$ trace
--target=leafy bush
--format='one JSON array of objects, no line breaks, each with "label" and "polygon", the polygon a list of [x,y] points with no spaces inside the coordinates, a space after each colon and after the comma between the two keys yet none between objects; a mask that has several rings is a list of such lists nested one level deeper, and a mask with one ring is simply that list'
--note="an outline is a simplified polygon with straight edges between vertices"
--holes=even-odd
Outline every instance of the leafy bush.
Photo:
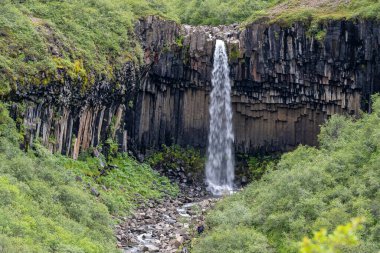
[{"label": "leafy bush", "polygon": [[353,248],[358,245],[360,242],[356,234],[358,230],[362,228],[363,219],[359,218],[355,218],[345,225],[341,225],[336,228],[333,233],[328,235],[326,229],[322,229],[314,234],[313,238],[311,239],[304,237],[300,249],[300,253],[332,253],[349,252],[354,252],[357,250]]},{"label": "leafy bush", "polygon": [[294,151],[283,155],[273,171],[265,174],[259,181],[255,181],[241,192],[225,199],[208,215],[206,222],[210,227],[210,232],[194,246],[197,252],[208,252],[203,248],[203,240],[209,240],[215,231],[219,233],[242,226],[261,233],[268,238],[269,245],[279,252],[298,252],[298,243],[304,235],[312,235],[312,231],[317,231],[321,229],[332,230],[337,226],[349,222],[352,217],[362,217],[366,219],[363,230],[359,232],[358,236],[363,242],[356,247],[354,252],[360,253],[377,252],[380,248],[380,183],[378,179],[380,175],[380,144],[379,140],[380,132],[380,99],[375,95],[372,114],[366,114],[360,119],[355,121],[349,118],[341,116],[333,116],[326,125],[322,127],[319,139],[321,144],[319,148],[300,146]]},{"label": "leafy bush", "polygon": [[115,239],[112,227],[115,221],[111,219],[111,215],[120,215],[129,213],[134,206],[150,198],[159,198],[169,194],[176,194],[178,190],[169,183],[168,179],[161,177],[148,166],[140,164],[126,155],[120,155],[112,160],[113,164],[118,165],[101,176],[99,161],[95,158],[84,156],[82,161],[75,161],[65,157],[52,155],[47,150],[37,143],[26,153],[18,148],[20,139],[13,121],[9,118],[8,113],[4,105],[0,103],[0,252],[117,252]]},{"label": "leafy bush", "polygon": [[238,226],[230,229],[226,229],[220,228],[212,231],[209,235],[199,242],[192,252],[197,253],[222,253],[220,252],[229,253],[269,253],[274,252],[268,242],[267,238],[260,233],[252,229],[246,227],[242,227]]},{"label": "leafy bush", "polygon": [[199,151],[193,148],[182,148],[176,145],[170,146],[163,145],[161,151],[155,153],[148,158],[148,163],[156,170],[161,171],[176,170],[177,168],[181,168],[194,179],[196,179],[203,176],[205,161],[201,155]]},{"label": "leafy bush", "polygon": [[236,177],[241,178],[246,177],[248,183],[254,180],[258,180],[268,171],[274,168],[279,159],[279,154],[264,155],[260,155],[250,156],[243,154],[238,154],[237,156],[235,170]]}]

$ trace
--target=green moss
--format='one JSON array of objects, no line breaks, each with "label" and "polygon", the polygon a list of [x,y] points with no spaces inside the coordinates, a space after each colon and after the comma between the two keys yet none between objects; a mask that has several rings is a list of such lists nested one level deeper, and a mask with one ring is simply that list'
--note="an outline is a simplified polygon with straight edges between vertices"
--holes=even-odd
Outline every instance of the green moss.
[{"label": "green moss", "polygon": [[309,27],[306,33],[306,34],[308,37],[316,39],[318,41],[322,42],[324,39],[326,35],[326,31],[325,26],[323,23],[312,22],[312,23]]},{"label": "green moss", "polygon": [[182,35],[178,37],[177,37],[175,41],[177,46],[180,48],[184,47],[183,46],[184,36]]},{"label": "green moss", "polygon": [[167,53],[171,51],[171,49],[169,45],[165,44],[164,43],[162,50],[163,53]]},{"label": "green moss", "polygon": [[236,44],[232,44],[230,45],[229,54],[229,59],[230,61],[234,61],[238,60],[238,59],[240,55],[239,46]]},{"label": "green moss", "polygon": [[326,35],[326,31],[324,30],[320,31],[315,35],[315,37],[318,41],[322,41],[324,40]]},{"label": "green moss", "polygon": [[133,100],[130,100],[128,103],[128,107],[129,109],[133,109],[134,108],[134,104]]},{"label": "green moss", "polygon": [[280,37],[280,33],[277,31],[275,31],[274,34],[275,39],[278,40]]}]

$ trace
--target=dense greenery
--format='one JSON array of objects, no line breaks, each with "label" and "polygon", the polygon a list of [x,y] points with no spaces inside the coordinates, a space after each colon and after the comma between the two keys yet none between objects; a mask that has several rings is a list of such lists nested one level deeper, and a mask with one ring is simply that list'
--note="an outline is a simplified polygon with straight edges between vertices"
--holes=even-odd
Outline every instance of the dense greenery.
[{"label": "dense greenery", "polygon": [[300,253],[343,253],[347,251],[351,247],[358,245],[360,241],[356,233],[362,228],[362,224],[365,219],[358,217],[360,218],[355,218],[350,222],[345,225],[341,225],[336,228],[331,234],[327,234],[327,229],[322,229],[319,231],[314,233],[314,235],[312,239],[305,237],[302,242],[300,246]]},{"label": "dense greenery", "polygon": [[25,0],[21,1],[11,0],[1,0],[0,29],[0,96],[6,94],[15,84],[47,84],[53,81],[63,82],[64,78],[69,78],[85,87],[92,84],[97,78],[108,79],[113,79],[117,71],[128,61],[139,62],[141,55],[141,50],[133,32],[133,23],[136,17],[151,14],[163,14],[168,11],[164,0],[75,0],[67,1]]},{"label": "dense greenery", "polygon": [[115,166],[102,175],[98,159],[84,156],[83,161],[75,161],[68,158],[53,155],[36,143],[26,154],[18,148],[20,136],[16,130],[13,120],[9,118],[8,113],[4,105],[0,104],[0,252],[79,252],[116,252],[112,223],[116,222],[111,219],[111,215],[119,215],[128,213],[134,205],[149,198],[159,198],[167,194],[176,194],[177,188],[170,185],[168,180],[159,176],[146,165],[142,165],[125,155],[121,155],[110,162]]},{"label": "dense greenery", "polygon": [[204,157],[202,157],[199,151],[192,148],[181,148],[180,146],[176,145],[169,146],[163,145],[161,150],[155,153],[148,158],[148,162],[156,171],[161,171],[165,174],[167,174],[171,171],[176,171],[179,169],[187,174],[188,179],[199,180],[203,178],[205,162]]},{"label": "dense greenery", "polygon": [[[228,245],[234,245],[239,241],[234,232],[248,236],[254,236],[258,238],[250,244],[243,244],[242,252],[264,252],[269,247],[276,252],[297,252],[299,244],[304,235],[310,235],[314,231],[324,228],[330,231],[340,224],[344,224],[354,217],[364,217],[366,221],[360,235],[362,243],[343,252],[377,252],[380,248],[380,169],[380,97],[374,97],[373,114],[363,114],[361,119],[355,121],[343,116],[333,116],[326,125],[322,127],[319,137],[320,148],[301,146],[294,151],[283,155],[281,159],[273,170],[264,175],[261,180],[253,183],[240,193],[227,198],[219,204],[208,216],[207,223],[209,230],[204,237],[197,239],[194,248],[194,253],[207,252],[237,252],[228,249]],[[261,247],[261,251],[253,251],[250,247]]]},{"label": "dense greenery", "polygon": [[268,169],[273,168],[280,158],[280,154],[272,153],[274,154],[258,154],[251,156],[244,154],[237,154],[235,164],[235,174],[237,178],[243,178],[244,176],[246,182],[250,182],[254,180],[258,180],[265,174]]},{"label": "dense greenery", "polygon": [[183,23],[213,25],[239,23],[247,23],[255,21],[259,19],[269,22],[280,22],[288,24],[295,21],[304,21],[308,22],[312,20],[319,22],[323,20],[360,17],[363,18],[380,18],[380,3],[376,0],[353,0],[347,1],[331,0],[327,1],[303,0],[250,0],[192,0],[188,1],[184,0],[170,0],[171,5],[175,11],[173,15],[178,15]]},{"label": "dense greenery", "polygon": [[[62,83],[66,80],[70,80],[83,90],[92,85],[97,79],[105,79],[115,81],[118,73],[124,64],[131,61],[137,63],[141,61],[142,51],[132,27],[138,17],[154,14],[186,23],[195,24],[208,24],[212,25],[249,22],[261,19],[271,22],[284,22],[288,24],[295,21],[302,21],[307,23],[314,19],[311,30],[319,33],[321,22],[329,19],[348,18],[380,18],[380,3],[376,0],[352,0],[347,4],[341,1],[285,0],[191,0],[76,0],[66,1],[50,0],[1,0],[0,29],[0,97],[6,95],[18,85],[46,85],[52,83]],[[318,35],[323,38],[323,33]]]},{"label": "dense greenery", "polygon": [[263,11],[253,14],[250,18],[245,21],[246,23],[252,21],[263,18],[268,20],[268,22],[273,22],[282,23],[289,26],[291,23],[300,21],[307,24],[311,23],[311,26],[318,26],[329,20],[348,19],[364,18],[365,19],[380,19],[380,2],[376,0],[356,0],[344,1],[334,0],[330,1],[324,0],[321,1],[307,0],[300,1],[296,0],[292,0],[288,1],[283,1],[278,5]]},{"label": "dense greenery", "polygon": [[183,23],[199,25],[200,24],[214,25],[238,23],[244,21],[255,13],[268,8],[281,1],[279,0],[204,0],[170,0],[172,6],[174,6],[176,13],[180,18]]}]

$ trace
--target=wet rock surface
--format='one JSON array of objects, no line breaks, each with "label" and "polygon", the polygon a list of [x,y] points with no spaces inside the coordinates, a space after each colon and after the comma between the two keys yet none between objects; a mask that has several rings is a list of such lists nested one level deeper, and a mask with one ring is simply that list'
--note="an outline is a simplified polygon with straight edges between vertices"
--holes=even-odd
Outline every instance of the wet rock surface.
[{"label": "wet rock surface", "polygon": [[122,249],[124,253],[157,252],[174,253],[181,249],[182,252],[188,252],[185,245],[195,234],[199,232],[198,230],[203,228],[205,214],[215,203],[217,199],[207,195],[203,188],[198,187],[194,188],[188,186],[187,189],[182,188],[183,192],[178,198],[166,198],[160,201],[149,201],[138,208],[131,217],[125,218],[126,222],[116,227],[117,246]]}]

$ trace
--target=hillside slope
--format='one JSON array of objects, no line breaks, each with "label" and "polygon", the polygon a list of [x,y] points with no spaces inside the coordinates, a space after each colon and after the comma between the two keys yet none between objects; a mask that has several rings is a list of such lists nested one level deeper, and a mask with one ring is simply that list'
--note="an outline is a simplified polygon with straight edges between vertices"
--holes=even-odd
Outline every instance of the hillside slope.
[{"label": "hillside slope", "polygon": [[113,166],[112,170],[102,167],[98,159],[90,156],[85,156],[79,161],[51,154],[37,143],[26,153],[19,149],[19,134],[16,130],[14,121],[8,117],[8,113],[4,105],[0,103],[0,252],[14,253],[68,252],[74,253],[93,252],[116,252],[116,240],[113,230],[113,226],[117,220],[113,220],[111,216],[120,216],[128,214],[135,206],[149,199],[158,199],[169,194],[173,195],[177,194],[177,188],[171,185],[168,179],[161,177],[147,165],[142,165],[125,155],[120,155],[110,161]]},{"label": "hillside slope", "polygon": [[232,0],[193,0],[189,1],[183,0],[170,0],[171,5],[173,6],[182,23],[195,24],[213,25],[239,23],[249,23],[260,19],[266,22],[285,22],[289,24],[296,21],[323,20],[332,19],[348,19],[354,18],[379,19],[380,2],[374,0],[271,0],[267,1],[263,0],[256,0],[252,1],[240,0],[236,1]]},{"label": "hillside slope", "polygon": [[[354,217],[362,217],[366,219],[365,228],[360,235],[362,243],[356,247],[333,252],[377,253],[380,248],[380,177],[380,144],[379,140],[380,128],[380,98],[376,96],[372,114],[364,114],[361,119],[355,121],[343,116],[333,116],[323,128],[319,136],[320,148],[301,146],[294,151],[284,154],[278,164],[269,171],[261,180],[254,182],[240,193],[226,199],[219,204],[207,217],[208,233],[195,241],[194,253],[239,252],[251,253],[264,252],[298,252],[299,243],[305,235],[311,235],[312,231],[317,231],[323,227],[330,231],[340,224],[344,224]],[[240,251],[233,250],[233,245],[240,245]]]},{"label": "hillside slope", "polygon": [[289,24],[295,21],[301,21],[308,22],[312,19],[317,20],[352,18],[379,19],[380,3],[375,0],[337,0],[331,1],[299,0],[272,0],[268,1],[260,0],[249,1],[243,0],[236,1],[228,0],[171,0],[167,1],[159,0],[148,1],[126,0],[91,0],[55,1],[33,0],[22,1],[4,0],[1,7],[2,14],[0,18],[0,96],[7,95],[11,89],[21,85],[45,85],[53,83],[63,83],[70,80],[85,88],[101,80],[111,80],[115,81],[126,63],[131,62],[137,64],[141,63],[142,52],[134,31],[134,23],[138,17],[154,14],[170,19],[178,20],[183,23],[215,25],[237,23],[247,23],[259,20],[267,22],[285,22]]},{"label": "hillside slope", "polygon": [[133,24],[136,18],[144,15],[153,14],[163,15],[168,12],[168,8],[164,1],[159,0],[151,1],[123,0],[95,0],[53,1],[34,0],[20,1],[5,0],[1,2],[0,29],[0,96],[6,94],[17,85],[46,85],[53,82],[63,83],[69,79],[85,87],[93,84],[97,80],[113,80],[125,63],[130,62],[138,63],[142,53],[133,30]]}]

